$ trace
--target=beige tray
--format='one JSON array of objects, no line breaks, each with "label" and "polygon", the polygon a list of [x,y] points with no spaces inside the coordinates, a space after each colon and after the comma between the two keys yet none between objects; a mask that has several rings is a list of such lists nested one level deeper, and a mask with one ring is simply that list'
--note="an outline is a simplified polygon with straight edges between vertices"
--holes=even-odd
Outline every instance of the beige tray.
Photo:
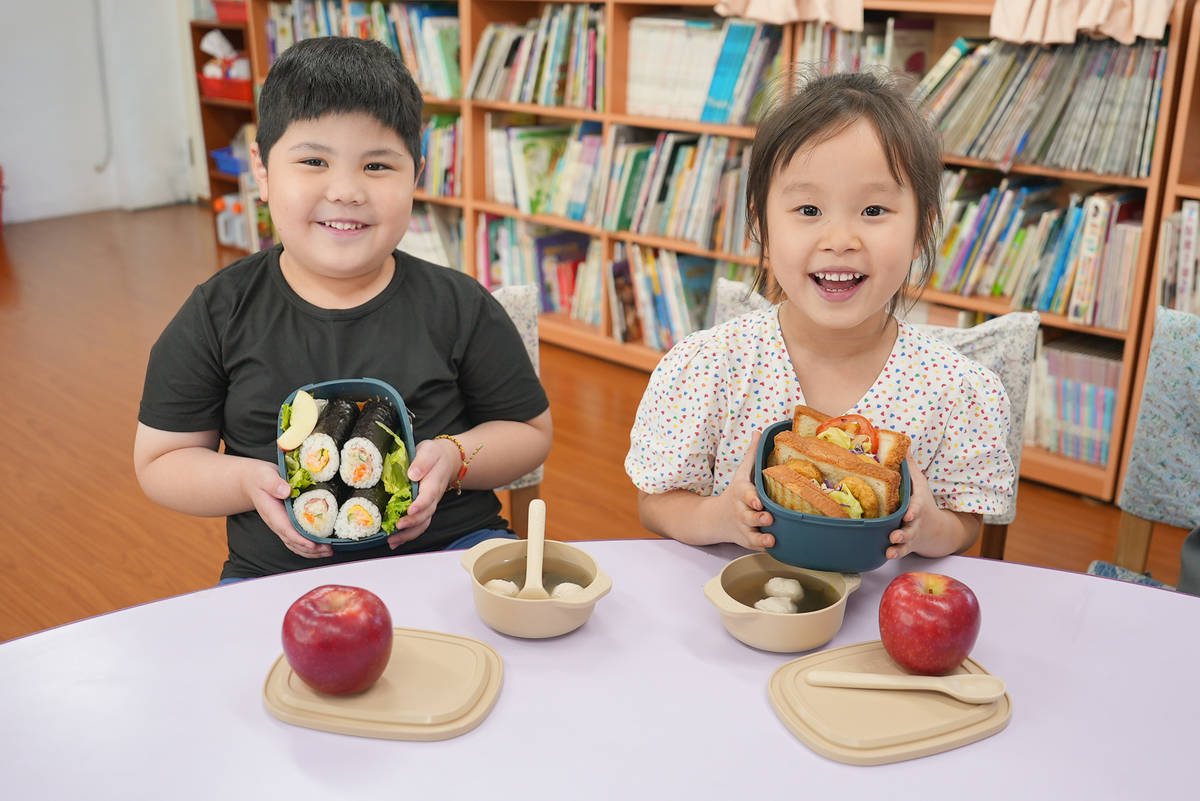
[{"label": "beige tray", "polygon": [[264,703],[270,713],[284,722],[319,730],[375,738],[430,741],[453,738],[478,726],[491,710],[502,684],[503,667],[499,655],[484,643],[462,636],[396,627],[394,631],[392,655],[387,668],[379,680],[365,692],[352,696],[333,696],[315,692],[297,677],[282,654],[276,661],[267,677],[263,691]]},{"label": "beige tray", "polygon": [[[903,675],[878,640],[815,653],[790,661],[775,671],[768,683],[768,696],[779,718],[804,744],[825,757],[848,764],[865,765],[883,764],[930,755],[981,740],[1005,728],[1011,716],[1012,703],[1008,695],[988,704],[966,704],[939,692],[914,690],[874,690],[821,687],[808,684],[804,675],[814,668]],[[957,673],[988,673],[969,657]]]}]

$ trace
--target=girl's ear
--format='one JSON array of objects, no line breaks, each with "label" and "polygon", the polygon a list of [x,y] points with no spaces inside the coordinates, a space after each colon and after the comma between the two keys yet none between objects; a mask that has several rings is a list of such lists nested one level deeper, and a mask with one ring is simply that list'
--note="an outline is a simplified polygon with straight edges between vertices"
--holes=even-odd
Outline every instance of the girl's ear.
[{"label": "girl's ear", "polygon": [[269,202],[268,189],[267,168],[261,156],[260,150],[257,142],[251,142],[250,146],[251,168],[254,178],[259,190],[260,199],[264,202]]}]

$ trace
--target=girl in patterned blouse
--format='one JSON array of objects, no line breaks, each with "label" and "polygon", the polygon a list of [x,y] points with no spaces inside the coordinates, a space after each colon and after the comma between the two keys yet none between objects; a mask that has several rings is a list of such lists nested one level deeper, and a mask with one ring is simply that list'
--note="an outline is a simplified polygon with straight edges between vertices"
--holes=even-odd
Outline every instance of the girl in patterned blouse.
[{"label": "girl in patterned blouse", "polygon": [[1009,429],[1009,404],[999,379],[989,370],[897,319],[894,313],[906,293],[916,295],[932,275],[940,223],[940,148],[937,134],[889,80],[867,72],[817,78],[775,108],[758,126],[750,162],[747,196],[749,230],[762,247],[756,288],[770,282],[780,304],[693,334],[668,351],[652,375],[635,420],[625,467],[638,490],[641,521],[651,531],[696,545],[730,541],[758,550],[774,545],[772,536],[759,530],[772,522],[753,486],[752,466],[762,428],[789,417],[798,402],[834,415],[853,413],[910,436],[909,462],[913,485],[910,505],[886,555],[893,559],[911,552],[934,558],[968,549],[978,537],[981,515],[1006,510],[1016,477],[1005,444]]}]

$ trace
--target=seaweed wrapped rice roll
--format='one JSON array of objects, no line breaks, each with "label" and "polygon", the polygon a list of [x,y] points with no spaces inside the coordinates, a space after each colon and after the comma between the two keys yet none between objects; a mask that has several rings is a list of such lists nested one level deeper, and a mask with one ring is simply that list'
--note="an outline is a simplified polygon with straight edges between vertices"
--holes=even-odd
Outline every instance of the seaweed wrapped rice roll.
[{"label": "seaweed wrapped rice roll", "polygon": [[298,525],[311,536],[322,537],[332,537],[339,508],[338,497],[344,490],[339,481],[318,483],[302,491],[293,501],[293,515]]},{"label": "seaweed wrapped rice roll", "polygon": [[308,436],[301,445],[299,456],[301,466],[307,469],[315,482],[326,482],[338,475],[341,448],[350,435],[358,415],[358,408],[356,404],[344,399],[331,399],[325,404],[313,433]]},{"label": "seaweed wrapped rice roll", "polygon": [[349,438],[341,448],[339,474],[345,485],[354,488],[370,488],[379,483],[382,470],[383,459],[394,439],[381,425],[393,430],[397,428],[396,412],[388,402],[376,399],[369,401],[363,406]]},{"label": "seaweed wrapped rice roll", "polygon": [[334,537],[356,540],[372,536],[380,530],[384,510],[388,500],[388,494],[381,482],[372,487],[353,491],[338,510],[334,528]]}]

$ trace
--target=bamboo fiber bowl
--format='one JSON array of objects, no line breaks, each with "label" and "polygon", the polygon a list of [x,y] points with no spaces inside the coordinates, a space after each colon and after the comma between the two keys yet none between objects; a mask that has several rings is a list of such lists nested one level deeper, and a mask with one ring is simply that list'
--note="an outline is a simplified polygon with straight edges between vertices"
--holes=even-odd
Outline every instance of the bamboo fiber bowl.
[{"label": "bamboo fiber bowl", "polygon": [[568,633],[582,626],[591,615],[597,600],[609,592],[612,584],[610,577],[600,570],[592,557],[580,549],[558,541],[545,540],[544,561],[561,560],[586,577],[586,583],[580,582],[583,590],[564,598],[526,599],[501,595],[485,588],[484,582],[500,575],[511,576],[524,575],[524,563],[527,551],[527,542],[496,538],[478,543],[463,554],[461,562],[471,579],[475,606],[479,615],[487,625],[501,633],[524,638],[548,638]]},{"label": "bamboo fiber bowl", "polygon": [[[706,582],[704,593],[719,611],[726,630],[743,643],[763,650],[782,653],[805,651],[824,645],[836,635],[843,623],[847,597],[861,585],[861,577],[857,574],[810,570],[781,563],[766,553],[754,553],[730,561],[719,575]],[[753,578],[763,585],[772,577],[800,578],[804,573],[831,586],[839,598],[834,604],[811,612],[789,613],[768,612],[743,604],[730,595],[729,589]]]}]

